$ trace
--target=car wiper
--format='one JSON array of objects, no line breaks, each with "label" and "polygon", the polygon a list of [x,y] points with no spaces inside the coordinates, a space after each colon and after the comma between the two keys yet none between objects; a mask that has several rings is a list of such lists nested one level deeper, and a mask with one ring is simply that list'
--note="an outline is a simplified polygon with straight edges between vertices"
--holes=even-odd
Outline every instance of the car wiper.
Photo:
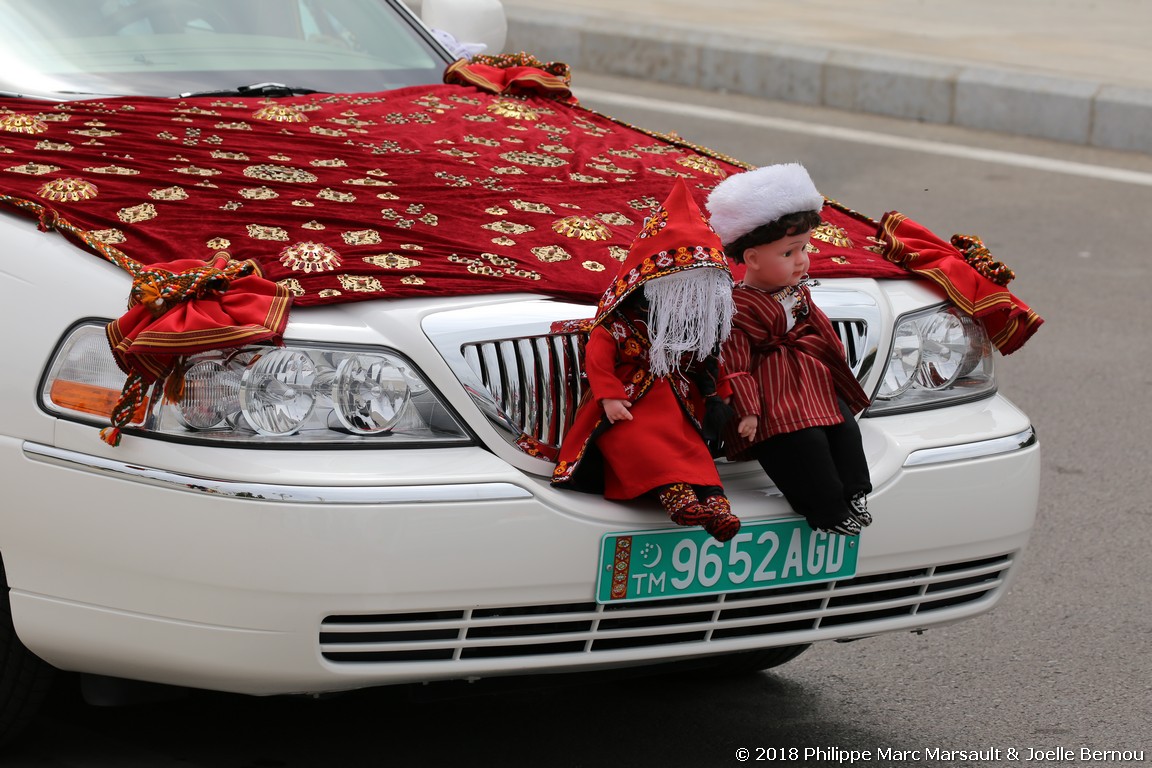
[{"label": "car wiper", "polygon": [[319,93],[315,90],[290,86],[280,83],[267,82],[241,86],[231,89],[211,90],[181,93],[180,98],[205,97],[235,97],[256,96],[283,97]]}]

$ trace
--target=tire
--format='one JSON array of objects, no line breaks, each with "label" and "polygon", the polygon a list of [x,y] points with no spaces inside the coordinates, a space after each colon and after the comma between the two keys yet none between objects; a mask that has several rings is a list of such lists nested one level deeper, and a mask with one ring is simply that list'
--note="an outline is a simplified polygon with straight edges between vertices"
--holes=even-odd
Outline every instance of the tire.
[{"label": "tire", "polygon": [[777,667],[794,660],[810,648],[810,643],[800,645],[784,646],[753,651],[749,651],[725,655],[715,658],[710,670],[711,674],[733,675],[746,675]]},{"label": "tire", "polygon": [[0,560],[0,747],[10,743],[30,724],[50,693],[55,673],[53,668],[30,652],[17,637],[12,619],[8,585],[5,576],[2,560]]}]

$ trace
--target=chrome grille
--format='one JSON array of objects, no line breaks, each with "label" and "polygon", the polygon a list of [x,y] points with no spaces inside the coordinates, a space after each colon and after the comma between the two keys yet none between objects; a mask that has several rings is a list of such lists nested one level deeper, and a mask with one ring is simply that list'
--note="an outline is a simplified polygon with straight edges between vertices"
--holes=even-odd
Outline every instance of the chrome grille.
[{"label": "chrome grille", "polygon": [[465,360],[495,400],[503,415],[523,433],[552,448],[557,448],[571,423],[586,386],[586,380],[583,373],[585,335],[581,333],[564,333],[541,336],[466,344],[462,349]]},{"label": "chrome grille", "polygon": [[[585,335],[581,333],[559,333],[548,335],[468,343],[461,348],[465,361],[492,397],[503,418],[523,434],[553,449],[559,447],[586,387],[583,371]],[[833,324],[843,343],[849,365],[859,378],[865,356],[868,326],[864,320],[834,320]]]},{"label": "chrome grille", "polygon": [[[620,649],[687,644],[706,652],[710,644],[727,639],[809,632],[836,626],[838,636],[863,635],[889,630],[885,620],[924,616],[930,621],[934,612],[992,598],[1004,587],[1013,559],[1012,554],[979,560],[791,587],[679,599],[598,605],[594,603],[473,608],[430,612],[328,616],[320,626],[319,643],[323,658],[340,663],[450,662],[467,659],[533,657],[568,654],[596,654]],[[805,643],[804,635],[788,637],[784,644]]]}]

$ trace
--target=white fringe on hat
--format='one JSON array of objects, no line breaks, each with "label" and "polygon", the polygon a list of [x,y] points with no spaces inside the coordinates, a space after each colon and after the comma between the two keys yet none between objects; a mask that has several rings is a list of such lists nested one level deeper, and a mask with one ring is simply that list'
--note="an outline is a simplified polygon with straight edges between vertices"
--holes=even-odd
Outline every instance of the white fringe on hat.
[{"label": "white fringe on hat", "polygon": [[758,227],[777,220],[786,214],[822,209],[825,200],[817,190],[805,168],[796,162],[762,167],[730,176],[718,184],[707,197],[706,206],[710,215],[710,224],[725,246]]},{"label": "white fringe on hat", "polygon": [[649,304],[650,368],[655,375],[662,376],[679,369],[681,358],[689,353],[699,361],[717,351],[717,347],[730,334],[734,310],[731,274],[725,270],[710,268],[693,268],[647,280],[642,287]]}]

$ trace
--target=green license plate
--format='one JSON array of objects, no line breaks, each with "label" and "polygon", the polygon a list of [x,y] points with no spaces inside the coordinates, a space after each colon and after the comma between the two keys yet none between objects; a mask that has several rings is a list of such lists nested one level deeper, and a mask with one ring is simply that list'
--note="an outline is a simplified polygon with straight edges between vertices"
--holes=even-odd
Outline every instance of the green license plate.
[{"label": "green license plate", "polygon": [[858,538],[815,532],[802,519],[744,522],[739,533],[728,542],[718,542],[701,528],[683,528],[606,534],[602,540],[597,595],[598,603],[674,598],[705,594],[762,589],[854,577],[857,568]]}]

